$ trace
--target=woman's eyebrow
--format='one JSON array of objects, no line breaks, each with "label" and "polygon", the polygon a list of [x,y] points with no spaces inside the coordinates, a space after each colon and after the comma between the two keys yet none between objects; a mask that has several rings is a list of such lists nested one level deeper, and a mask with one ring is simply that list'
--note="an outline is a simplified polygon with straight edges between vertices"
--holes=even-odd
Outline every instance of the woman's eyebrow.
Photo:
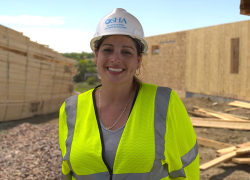
[{"label": "woman's eyebrow", "polygon": [[134,48],[133,47],[124,45],[123,47],[128,48],[130,48],[134,50]]},{"label": "woman's eyebrow", "polygon": [[109,46],[115,46],[112,44],[103,44],[102,46],[108,45]]}]

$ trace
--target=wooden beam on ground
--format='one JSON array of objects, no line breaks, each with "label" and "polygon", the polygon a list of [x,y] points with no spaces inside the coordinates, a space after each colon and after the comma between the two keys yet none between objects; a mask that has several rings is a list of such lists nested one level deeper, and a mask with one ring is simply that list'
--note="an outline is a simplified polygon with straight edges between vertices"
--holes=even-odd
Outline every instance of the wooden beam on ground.
[{"label": "wooden beam on ground", "polygon": [[242,121],[240,120],[244,119],[248,120],[249,118],[250,117],[241,116],[232,114],[224,113],[216,111],[210,109],[202,108],[196,106],[192,106],[196,109],[197,109],[197,111],[205,113],[207,115],[208,115],[219,118],[220,119],[228,120],[232,120],[237,121],[235,120]]},{"label": "wooden beam on ground", "polygon": [[250,146],[250,142],[245,143],[236,145],[236,147],[241,148],[245,147]]},{"label": "wooden beam on ground", "polygon": [[246,146],[248,147],[244,147],[236,149],[236,153],[238,154],[242,154],[249,153],[250,151],[250,146]]},{"label": "wooden beam on ground", "polygon": [[229,160],[237,155],[236,152],[230,152],[232,153],[225,154],[225,155],[214,159],[204,164],[200,165],[200,170],[205,170],[209,168],[222,162],[224,162],[228,160]]},{"label": "wooden beam on ground", "polygon": [[197,141],[199,145],[202,145],[206,147],[210,147],[216,149],[221,149],[226,148],[234,146],[233,145],[225,143],[224,143],[217,141],[216,141],[209,139],[198,137],[197,136]]},{"label": "wooden beam on ground", "polygon": [[235,146],[231,146],[231,147],[220,149],[216,151],[217,153],[222,154],[232,152],[236,150],[238,148]]},{"label": "wooden beam on ground", "polygon": [[241,104],[245,105],[250,106],[250,103],[241,101],[232,101],[235,103]]},{"label": "wooden beam on ground", "polygon": [[218,128],[235,129],[246,130],[250,130],[250,121],[246,120],[238,121],[231,121],[218,119],[212,118],[202,118],[190,117],[191,123],[192,121],[193,126],[198,127],[209,127]]},{"label": "wooden beam on ground", "polygon": [[250,164],[250,158],[233,158],[232,161],[239,164]]},{"label": "wooden beam on ground", "polygon": [[238,108],[231,108],[223,110],[226,112],[235,111],[233,110],[243,109],[240,107],[236,107]]},{"label": "wooden beam on ground", "polygon": [[194,115],[195,116],[207,118],[213,118],[213,116],[199,113],[199,112],[192,111],[188,111],[188,113]]},{"label": "wooden beam on ground", "polygon": [[240,152],[236,154],[243,154],[248,153],[248,150],[250,150],[250,142],[246,142],[248,143],[239,144],[235,146],[233,146],[226,148],[220,149],[216,151],[218,154],[218,156],[222,156],[226,154],[234,151],[237,151]]},{"label": "wooden beam on ground", "polygon": [[240,107],[250,109],[250,103],[239,103],[237,100],[236,102],[234,101],[235,102],[230,102],[228,105]]}]

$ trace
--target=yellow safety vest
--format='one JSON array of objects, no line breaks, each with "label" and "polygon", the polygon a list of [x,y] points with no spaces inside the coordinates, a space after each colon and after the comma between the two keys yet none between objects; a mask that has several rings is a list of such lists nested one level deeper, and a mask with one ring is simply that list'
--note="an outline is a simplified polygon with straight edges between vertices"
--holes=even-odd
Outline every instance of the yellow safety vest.
[{"label": "yellow safety vest", "polygon": [[66,99],[60,110],[59,123],[59,141],[63,159],[62,168],[62,179],[67,180],[157,180],[161,179],[166,180],[177,178],[179,180],[183,179],[194,180],[199,180],[199,163],[198,146],[195,133],[189,117],[183,104],[175,92],[169,88],[143,83],[138,93],[125,127],[117,149],[113,169],[110,168],[105,161],[104,154],[102,131],[98,117],[97,110],[95,103],[94,89],[88,91],[82,94]]}]

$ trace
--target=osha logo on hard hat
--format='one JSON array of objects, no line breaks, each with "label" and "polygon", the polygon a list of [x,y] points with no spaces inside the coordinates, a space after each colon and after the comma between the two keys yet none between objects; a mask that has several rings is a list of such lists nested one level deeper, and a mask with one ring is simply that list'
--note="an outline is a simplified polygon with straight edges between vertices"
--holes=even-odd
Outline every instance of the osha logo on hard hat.
[{"label": "osha logo on hard hat", "polygon": [[119,17],[121,18],[117,18],[107,19],[105,22],[105,24],[116,23],[123,23],[127,24],[125,18],[123,18]]}]

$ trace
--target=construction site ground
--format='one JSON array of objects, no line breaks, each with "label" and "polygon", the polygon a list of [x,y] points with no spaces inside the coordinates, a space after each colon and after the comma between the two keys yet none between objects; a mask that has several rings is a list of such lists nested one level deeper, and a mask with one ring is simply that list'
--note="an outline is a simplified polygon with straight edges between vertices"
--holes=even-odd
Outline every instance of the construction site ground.
[{"label": "construction site ground", "polygon": [[[58,141],[58,112],[52,114],[34,117],[16,121],[0,123],[0,180],[5,179],[12,180],[23,179],[27,180],[38,179],[60,179],[61,157]],[[250,180],[250,165],[242,165],[227,161],[212,167],[206,170],[200,171],[200,180]],[[235,145],[248,142],[250,141],[250,131],[217,128],[199,127],[194,127],[197,136],[230,144]],[[233,107],[219,101],[218,104],[208,98],[200,98],[183,98],[182,100],[187,110],[192,110],[193,106],[197,106],[223,112],[224,110]],[[200,164],[205,163],[217,157],[215,149],[199,145]],[[238,115],[246,116],[250,117],[249,110],[243,108],[229,112]]]}]

